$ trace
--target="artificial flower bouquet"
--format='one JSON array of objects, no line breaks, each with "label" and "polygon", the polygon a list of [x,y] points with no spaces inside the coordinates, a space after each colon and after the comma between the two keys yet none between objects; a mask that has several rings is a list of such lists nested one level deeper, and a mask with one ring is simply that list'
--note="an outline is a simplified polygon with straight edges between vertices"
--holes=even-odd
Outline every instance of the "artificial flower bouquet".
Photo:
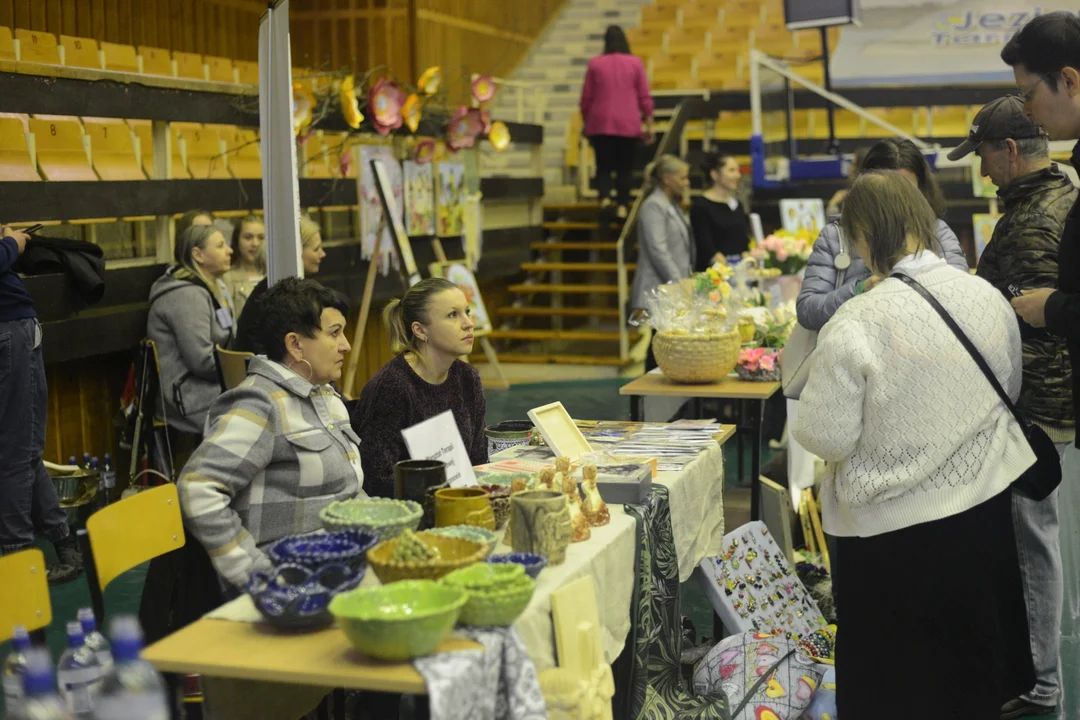
[{"label": "artificial flower bouquet", "polygon": [[795,233],[779,230],[765,238],[759,243],[752,243],[749,255],[759,261],[764,269],[778,269],[782,275],[795,275],[807,266],[815,238],[809,230],[800,230]]},{"label": "artificial flower bouquet", "polygon": [[780,377],[779,350],[765,347],[743,347],[739,353],[735,370],[740,379],[750,381],[778,381]]}]

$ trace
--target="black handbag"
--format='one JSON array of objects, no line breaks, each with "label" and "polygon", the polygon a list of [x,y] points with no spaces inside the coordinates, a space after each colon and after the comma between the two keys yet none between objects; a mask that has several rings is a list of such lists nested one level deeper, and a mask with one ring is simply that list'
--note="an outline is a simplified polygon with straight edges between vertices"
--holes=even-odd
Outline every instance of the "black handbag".
[{"label": "black handbag", "polygon": [[1062,479],[1060,458],[1055,444],[1041,428],[1023,419],[981,354],[947,311],[920,283],[906,275],[894,273],[891,277],[901,280],[923,297],[935,310],[969,353],[992,386],[1004,404],[1019,424],[1036,458],[1036,462],[1014,481],[1012,487],[1023,495],[1037,501],[1045,500],[1060,484]]}]

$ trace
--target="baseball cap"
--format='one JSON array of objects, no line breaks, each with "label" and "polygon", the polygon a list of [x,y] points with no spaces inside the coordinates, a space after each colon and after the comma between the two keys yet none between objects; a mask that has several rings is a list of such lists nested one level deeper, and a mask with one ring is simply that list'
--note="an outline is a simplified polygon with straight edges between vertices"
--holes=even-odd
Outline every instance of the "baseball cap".
[{"label": "baseball cap", "polygon": [[948,159],[954,161],[964,157],[973,152],[985,141],[1011,139],[1015,140],[1042,137],[1042,131],[1024,113],[1022,100],[1016,96],[1007,96],[990,102],[979,111],[973,121],[967,138],[957,147],[947,154]]}]

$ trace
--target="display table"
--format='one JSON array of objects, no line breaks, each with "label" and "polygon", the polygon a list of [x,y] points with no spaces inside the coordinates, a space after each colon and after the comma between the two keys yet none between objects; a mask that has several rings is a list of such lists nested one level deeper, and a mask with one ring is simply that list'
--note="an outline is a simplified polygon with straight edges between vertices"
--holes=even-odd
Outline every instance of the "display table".
[{"label": "display table", "polygon": [[644,417],[643,402],[645,397],[672,397],[694,399],[716,399],[737,401],[739,407],[738,430],[739,434],[738,451],[739,472],[743,473],[743,440],[748,438],[752,449],[751,469],[743,484],[751,487],[751,520],[759,519],[760,495],[759,483],[764,403],[780,390],[782,383],[745,381],[734,378],[726,378],[720,382],[708,384],[682,384],[673,382],[658,369],[654,369],[620,388],[620,395],[631,397],[631,419],[641,421]]}]

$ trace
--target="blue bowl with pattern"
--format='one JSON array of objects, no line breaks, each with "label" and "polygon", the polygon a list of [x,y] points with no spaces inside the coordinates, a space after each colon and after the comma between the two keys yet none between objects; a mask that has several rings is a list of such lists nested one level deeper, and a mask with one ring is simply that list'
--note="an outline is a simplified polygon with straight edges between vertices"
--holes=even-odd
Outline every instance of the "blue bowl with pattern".
[{"label": "blue bowl with pattern", "polygon": [[245,587],[255,606],[270,625],[285,630],[312,630],[327,627],[334,621],[329,609],[330,602],[336,594],[357,588],[364,576],[367,568],[362,568],[358,571],[339,563],[330,563],[313,572],[309,568],[295,564],[282,564],[268,573],[255,572]]},{"label": "blue bowl with pattern", "polygon": [[513,552],[494,554],[487,558],[487,563],[500,564],[515,563],[523,566],[527,575],[531,578],[535,580],[547,564],[546,557],[540,554],[525,552]]},{"label": "blue bowl with pattern", "polygon": [[379,542],[378,535],[369,531],[352,529],[339,531],[290,536],[280,539],[270,546],[267,554],[273,565],[298,564],[314,572],[324,565],[335,563],[343,564],[358,572],[367,568],[366,553]]}]

